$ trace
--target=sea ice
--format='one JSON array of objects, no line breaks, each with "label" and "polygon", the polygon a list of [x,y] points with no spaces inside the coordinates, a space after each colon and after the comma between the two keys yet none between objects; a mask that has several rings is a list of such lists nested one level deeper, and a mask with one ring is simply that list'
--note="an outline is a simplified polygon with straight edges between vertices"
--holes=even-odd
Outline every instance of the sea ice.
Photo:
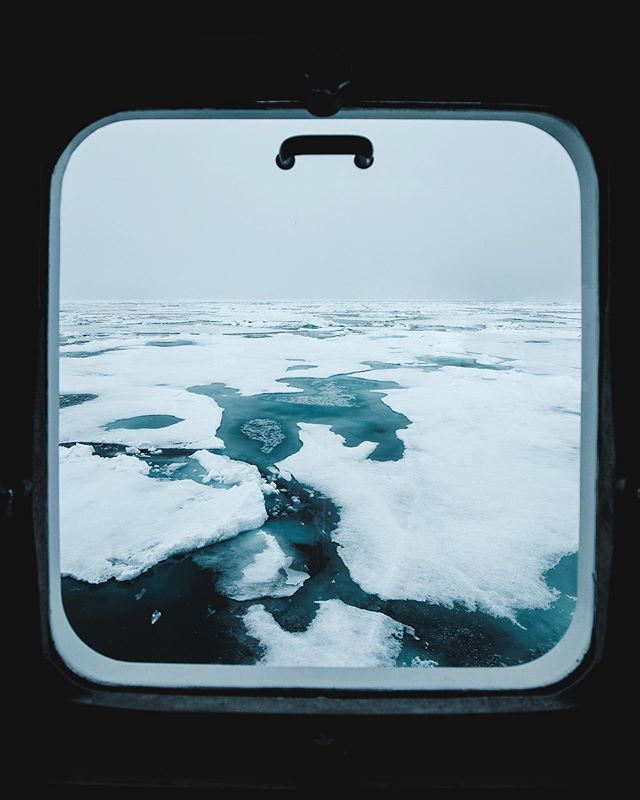
[{"label": "sea ice", "polygon": [[317,601],[318,611],[307,630],[300,632],[289,632],[280,627],[271,614],[260,604],[251,606],[243,618],[249,634],[258,640],[264,649],[264,654],[259,663],[264,665],[302,667],[306,666],[349,667],[380,667],[393,666],[401,649],[403,635],[411,629],[381,613],[364,610],[348,605],[337,599]]},{"label": "sea ice", "polygon": [[[323,492],[340,507],[340,520],[332,535],[353,578],[364,590],[383,598],[420,600],[451,606],[455,603],[513,619],[518,608],[547,608],[558,595],[544,581],[544,572],[577,548],[579,492],[577,447],[579,417],[552,412],[551,398],[571,404],[579,390],[578,376],[539,375],[534,377],[515,370],[493,373],[500,378],[490,381],[470,376],[467,369],[447,367],[435,372],[393,370],[403,388],[389,390],[384,402],[413,421],[407,429],[397,432],[407,448],[398,462],[368,460],[376,445],[368,441],[351,448],[325,425],[298,423],[303,448],[279,464],[298,480]],[[376,371],[372,377],[387,380],[392,371]]]},{"label": "sea ice", "polygon": [[256,554],[251,562],[244,568],[238,580],[226,587],[226,594],[236,600],[245,600],[263,597],[287,597],[293,595],[310,576],[305,572],[292,569],[291,565],[293,558],[285,554],[275,537],[261,530],[258,534],[263,537],[265,545],[263,550]]},{"label": "sea ice", "polygon": [[[265,518],[263,495],[277,490],[251,466],[206,451],[225,446],[216,435],[224,411],[209,397],[188,391],[189,387],[220,382],[246,396],[272,392],[293,411],[302,391],[288,384],[292,360],[315,366],[302,374],[320,379],[342,374],[394,382],[398,387],[383,390],[383,402],[413,422],[397,434],[406,447],[402,459],[392,462],[370,460],[374,442],[351,447],[325,426],[299,424],[303,448],[270,473],[282,480],[297,479],[329,496],[340,508],[340,522],[332,534],[353,579],[367,591],[388,598],[420,599],[449,606],[456,603],[513,619],[519,608],[547,608],[556,596],[544,581],[544,572],[577,547],[579,491],[580,309],[577,305],[473,302],[373,301],[278,302],[274,303],[66,303],[62,310],[62,355],[91,355],[60,360],[60,393],[91,399],[60,409],[60,441],[120,443],[133,455],[142,447],[199,449],[210,482],[152,480],[146,464],[127,455],[108,460],[70,448],[61,455],[61,533],[63,570],[86,580],[133,577],[171,552],[181,552],[262,524]],[[163,429],[104,429],[115,419],[169,414],[184,420]],[[245,422],[264,447],[277,447],[277,430],[266,426],[268,407],[265,413]],[[345,415],[358,412],[350,395],[329,389],[313,401],[343,407]],[[193,346],[146,347],[153,337],[172,343],[189,339]]]},{"label": "sea ice", "polygon": [[78,444],[70,448],[60,447],[60,537],[62,574],[92,583],[99,583],[109,579],[124,580],[133,578],[171,555],[190,551],[234,536],[240,532],[260,527],[267,518],[263,495],[256,480],[245,480],[229,488],[210,487],[192,480],[168,481],[149,477],[150,465],[133,456],[121,454],[109,459],[95,455],[91,446]]},{"label": "sea ice", "polygon": [[195,459],[207,472],[201,482],[205,483],[218,483],[223,485],[252,484],[256,486],[266,495],[273,494],[277,489],[274,485],[263,478],[256,466],[245,462],[234,460],[222,455],[212,453],[206,450],[200,450],[192,454],[191,458]]},{"label": "sea ice", "polygon": [[284,440],[284,435],[280,426],[275,420],[269,419],[256,418],[248,421],[241,426],[241,431],[249,438],[263,443],[261,449],[262,452],[268,454]]},{"label": "sea ice", "polygon": [[164,467],[164,473],[169,476],[178,470],[184,468],[186,462],[176,462],[169,464]]},{"label": "sea ice", "polygon": [[[142,387],[128,384],[119,377],[106,378],[97,376],[92,380],[86,379],[86,385],[93,385],[98,397],[85,403],[60,410],[60,442],[72,442],[117,443],[127,445],[132,453],[137,449],[179,448],[198,447],[221,448],[225,445],[215,434],[221,422],[222,411],[212,398],[178,389],[159,386]],[[140,416],[151,416],[159,413],[179,417],[182,421],[164,428],[114,428],[108,431],[105,426],[116,420]]]},{"label": "sea ice", "polygon": [[306,573],[292,568],[293,557],[286,554],[274,536],[262,530],[258,530],[237,539],[225,546],[209,548],[193,555],[193,559],[200,567],[212,570],[215,575],[216,591],[236,600],[248,600],[263,597],[288,597],[294,594],[310,576]]},{"label": "sea ice", "polygon": [[426,668],[430,668],[437,667],[440,663],[436,661],[431,659],[426,659],[416,656],[412,660],[410,666],[413,667]]}]

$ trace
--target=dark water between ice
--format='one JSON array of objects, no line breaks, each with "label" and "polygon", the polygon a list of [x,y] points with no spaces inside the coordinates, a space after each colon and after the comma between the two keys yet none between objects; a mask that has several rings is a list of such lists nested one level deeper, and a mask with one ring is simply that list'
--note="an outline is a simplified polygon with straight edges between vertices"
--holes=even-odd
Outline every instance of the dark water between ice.
[{"label": "dark water between ice", "polygon": [[[570,623],[576,592],[576,555],[565,557],[546,575],[547,582],[562,593],[550,610],[520,612],[519,625],[483,613],[413,601],[386,601],[364,592],[351,578],[330,535],[339,520],[339,509],[312,487],[278,478],[279,495],[265,497],[269,519],[261,529],[274,536],[283,550],[294,559],[290,567],[307,572],[311,577],[290,597],[234,600],[219,592],[228,564],[246,564],[256,552],[256,532],[245,532],[232,539],[165,561],[134,580],[91,585],[69,578],[62,579],[64,605],[71,623],[83,640],[97,651],[121,660],[237,664],[254,664],[262,655],[259,643],[247,634],[241,617],[252,604],[261,602],[285,630],[305,631],[317,612],[316,600],[337,598],[352,606],[383,613],[414,628],[418,638],[406,636],[396,664],[408,666],[415,657],[437,661],[440,666],[503,666],[526,662],[546,652],[561,638]],[[383,392],[396,384],[338,375],[330,378],[288,377],[282,382],[302,392],[245,396],[222,384],[192,387],[193,392],[210,396],[225,410],[218,434],[224,441],[226,456],[255,464],[271,480],[270,466],[300,449],[297,422],[326,423],[352,447],[365,440],[379,443],[369,458],[380,460],[399,460],[405,449],[397,433],[411,422],[382,403]],[[188,458],[192,450],[163,450],[162,455],[148,455],[152,476],[162,480],[198,479],[203,473],[197,462]],[[109,427],[152,427],[147,417],[113,421]],[[94,445],[99,455],[112,456],[125,449],[115,445]],[[184,463],[184,468],[166,471],[168,464]],[[161,616],[151,625],[153,611],[161,611]],[[420,368],[440,368],[438,363]],[[458,365],[478,368],[474,363]]]},{"label": "dark water between ice", "polygon": [[104,426],[105,430],[130,429],[157,429],[166,428],[184,420],[173,415],[165,415],[155,414],[153,415],[142,415],[134,417],[118,419],[111,422]]}]

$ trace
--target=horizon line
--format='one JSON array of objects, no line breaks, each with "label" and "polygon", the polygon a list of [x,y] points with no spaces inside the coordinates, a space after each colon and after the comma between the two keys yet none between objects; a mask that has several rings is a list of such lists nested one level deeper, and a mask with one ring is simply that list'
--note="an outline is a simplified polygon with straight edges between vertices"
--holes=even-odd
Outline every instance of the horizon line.
[{"label": "horizon line", "polygon": [[577,305],[581,303],[581,299],[573,300],[565,300],[554,298],[493,298],[489,297],[473,298],[457,297],[435,298],[410,298],[406,297],[390,298],[331,298],[266,298],[262,299],[254,298],[181,298],[170,297],[158,298],[122,297],[116,298],[60,298],[60,303],[153,303],[261,303],[265,304],[274,303],[322,303],[331,302],[350,303],[357,302],[361,303],[370,302],[375,303],[388,302],[482,302],[505,303],[552,303]]}]

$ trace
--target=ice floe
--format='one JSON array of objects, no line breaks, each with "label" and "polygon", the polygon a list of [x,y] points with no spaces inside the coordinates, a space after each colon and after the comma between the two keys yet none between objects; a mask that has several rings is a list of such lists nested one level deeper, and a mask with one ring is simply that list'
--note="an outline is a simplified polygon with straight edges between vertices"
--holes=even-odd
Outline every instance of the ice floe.
[{"label": "ice floe", "polygon": [[236,600],[249,600],[264,597],[288,597],[294,594],[309,577],[307,572],[292,568],[293,556],[286,553],[273,535],[261,530],[244,535],[222,547],[208,548],[194,555],[193,560],[202,568],[211,570],[215,575],[216,590],[222,594]]},{"label": "ice floe", "polygon": [[[131,454],[141,448],[199,447],[220,448],[225,444],[215,436],[222,417],[222,411],[213,399],[175,388],[160,386],[142,387],[128,384],[120,378],[97,378],[86,381],[95,387],[97,397],[80,405],[76,405],[60,410],[60,442],[120,443],[129,446]],[[182,420],[167,427],[151,428],[105,427],[118,420],[156,415],[160,412],[165,415],[174,415]]]},{"label": "ice floe", "polygon": [[95,454],[91,446],[78,444],[70,448],[60,447],[60,523],[61,573],[87,582],[98,583],[111,579],[124,580],[133,578],[171,555],[190,551],[234,536],[242,531],[260,527],[267,517],[259,481],[243,480],[229,488],[215,487],[190,480],[168,481],[149,477],[150,465],[134,456],[121,454],[109,459]]},{"label": "ice floe", "polygon": [[276,486],[262,477],[257,467],[248,463],[231,459],[226,456],[209,452],[205,450],[200,450],[192,454],[191,458],[195,459],[206,471],[206,475],[202,479],[202,483],[217,483],[225,485],[233,485],[247,483],[251,483],[257,486],[266,495],[277,493],[278,491]]},{"label": "ice floe", "polygon": [[248,633],[259,641],[265,651],[259,663],[264,665],[302,667],[306,666],[351,667],[379,667],[394,666],[402,645],[403,634],[412,632],[410,628],[381,613],[364,610],[347,604],[337,599],[317,601],[318,611],[306,631],[290,632],[282,628],[262,604],[252,605],[244,616],[244,622]]},{"label": "ice floe", "polygon": [[261,597],[285,597],[293,595],[309,577],[308,573],[290,568],[293,558],[285,554],[275,537],[261,530],[258,534],[263,537],[265,545],[263,550],[256,554],[251,562],[245,567],[237,580],[227,587],[226,594],[234,599],[241,600],[253,599]]}]

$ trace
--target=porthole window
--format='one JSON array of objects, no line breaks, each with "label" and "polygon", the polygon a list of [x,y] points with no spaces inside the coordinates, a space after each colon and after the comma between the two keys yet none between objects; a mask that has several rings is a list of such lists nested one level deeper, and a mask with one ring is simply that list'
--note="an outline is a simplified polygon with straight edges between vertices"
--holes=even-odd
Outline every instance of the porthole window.
[{"label": "porthole window", "polygon": [[321,120],[294,113],[130,113],[100,121],[74,138],[57,165],[52,184],[49,320],[49,533],[50,619],[54,645],[70,670],[94,682],[122,686],[428,690],[527,689],[556,683],[576,669],[589,647],[592,626],[595,537],[597,318],[597,195],[594,169],[587,146],[573,127],[549,115],[511,112],[352,112]]}]

